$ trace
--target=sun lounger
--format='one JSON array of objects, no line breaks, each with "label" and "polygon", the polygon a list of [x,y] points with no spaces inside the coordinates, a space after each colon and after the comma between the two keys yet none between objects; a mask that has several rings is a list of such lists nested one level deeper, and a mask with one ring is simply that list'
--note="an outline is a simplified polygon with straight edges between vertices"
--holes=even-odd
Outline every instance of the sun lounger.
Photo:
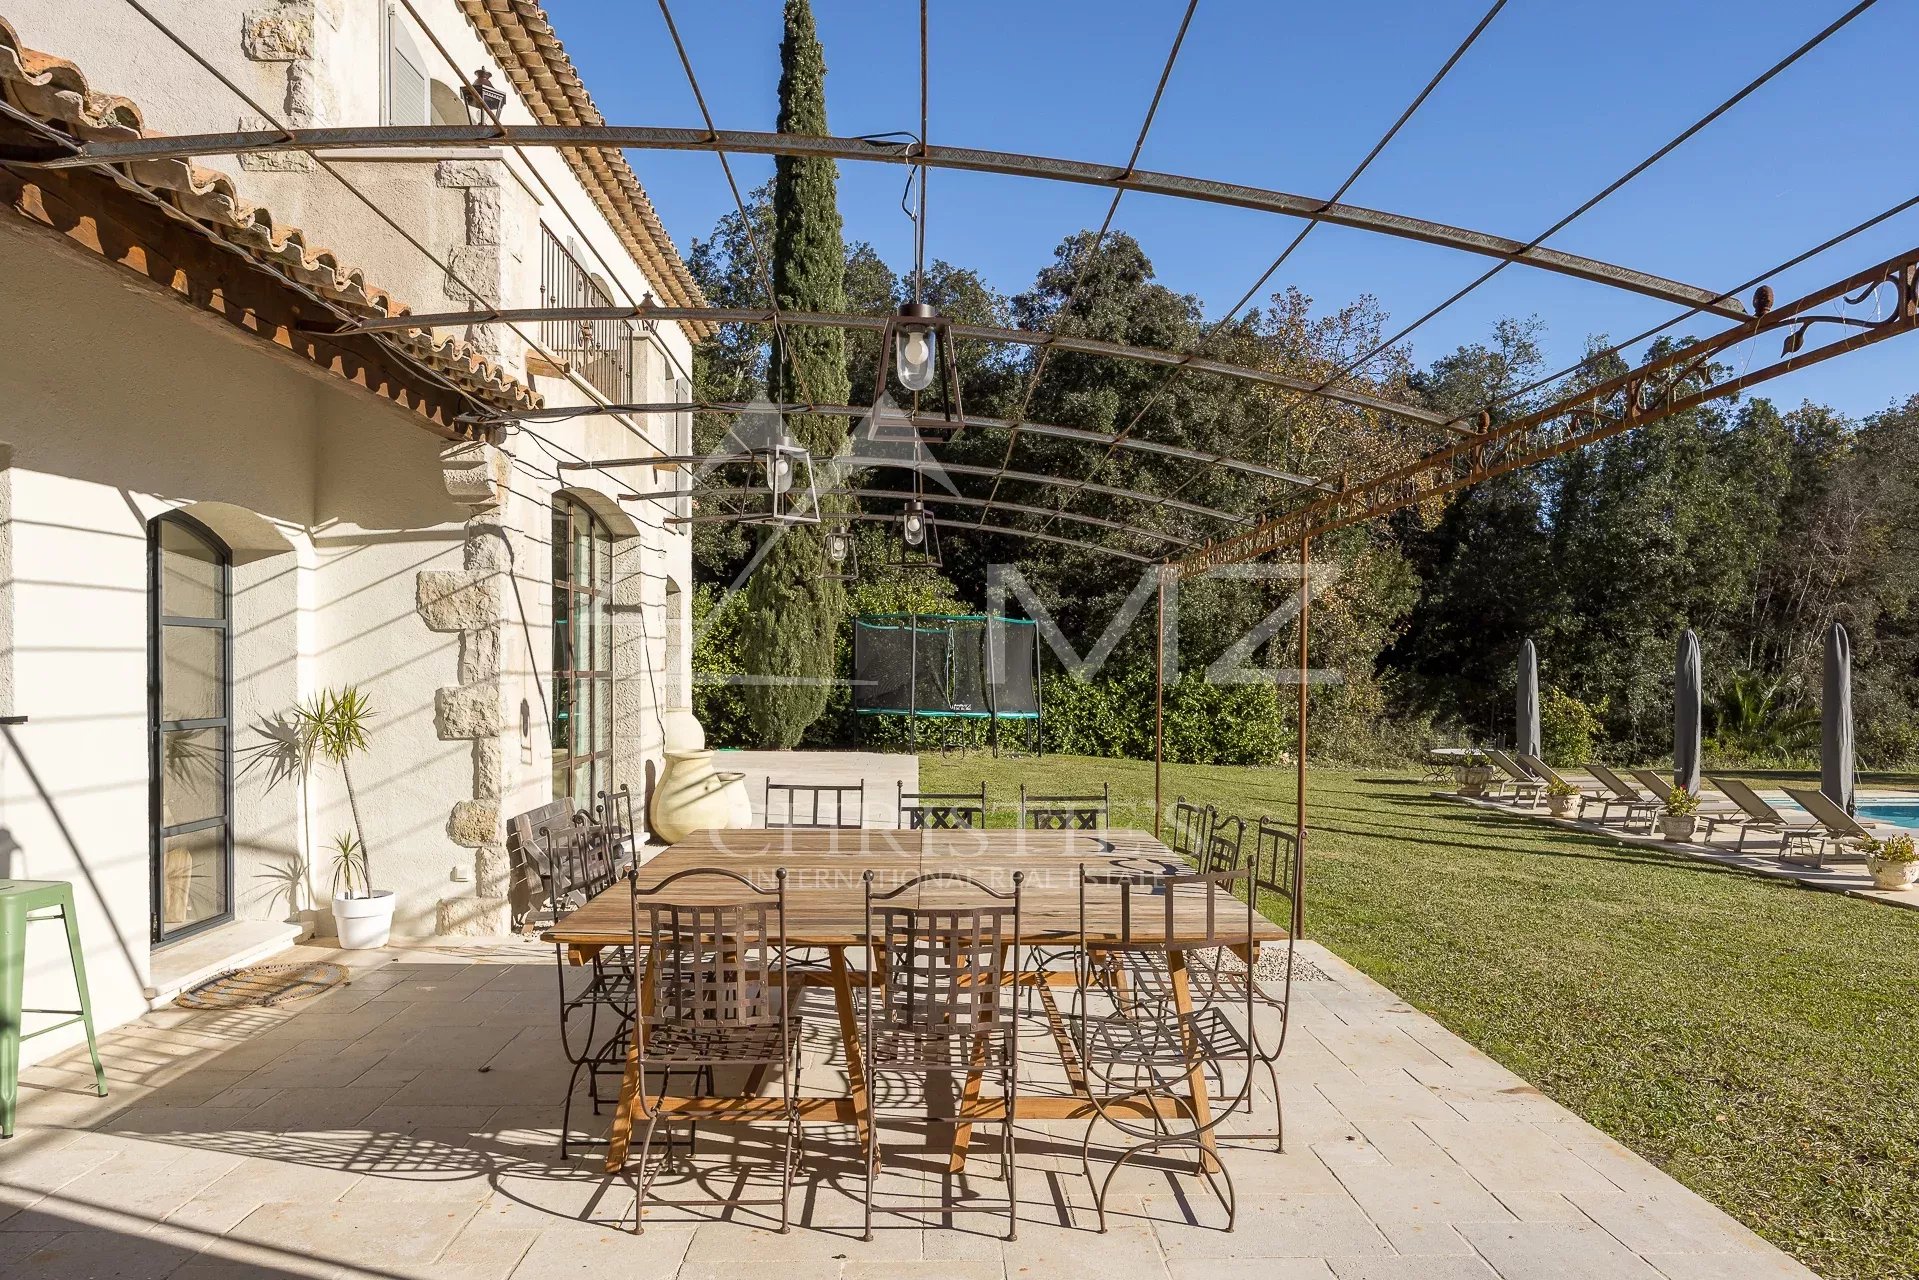
[{"label": "sun lounger", "polygon": [[1492,786],[1510,790],[1515,800],[1529,801],[1529,807],[1537,808],[1542,801],[1547,783],[1524,770],[1512,757],[1497,749],[1488,749],[1487,754],[1497,768],[1506,775],[1504,779],[1494,779]]},{"label": "sun lounger", "polygon": [[1814,829],[1802,828],[1787,834],[1779,855],[1781,861],[1822,867],[1827,859],[1862,862],[1867,856],[1866,843],[1874,839],[1874,833],[1818,790],[1784,788],[1787,795],[1811,815],[1817,825]]},{"label": "sun lounger", "polygon": [[1601,789],[1580,786],[1561,775],[1537,756],[1523,754],[1518,757],[1521,764],[1529,771],[1549,784],[1557,784],[1571,788],[1584,799],[1602,802],[1610,798],[1608,793]]},{"label": "sun lounger", "polygon": [[[1648,790],[1652,795],[1663,803],[1669,800],[1675,789],[1660,773],[1651,769],[1635,767],[1625,771]],[[1736,805],[1727,800],[1709,801],[1701,797],[1702,804],[1699,816],[1703,819],[1709,814],[1723,815],[1738,811]]]},{"label": "sun lounger", "polygon": [[1649,833],[1658,814],[1663,808],[1663,802],[1652,799],[1641,793],[1629,782],[1601,762],[1589,761],[1585,767],[1607,792],[1599,797],[1602,806],[1600,820],[1603,824],[1610,816],[1612,809],[1617,808],[1624,810],[1628,824],[1643,815]]},{"label": "sun lounger", "polygon": [[1707,779],[1738,806],[1739,814],[1706,814],[1708,840],[1716,826],[1723,823],[1737,826],[1740,833],[1734,852],[1743,852],[1744,839],[1751,831],[1780,836],[1782,848],[1795,831],[1804,830],[1810,832],[1818,829],[1818,823],[1797,822],[1775,808],[1746,783],[1739,779],[1707,774]]}]

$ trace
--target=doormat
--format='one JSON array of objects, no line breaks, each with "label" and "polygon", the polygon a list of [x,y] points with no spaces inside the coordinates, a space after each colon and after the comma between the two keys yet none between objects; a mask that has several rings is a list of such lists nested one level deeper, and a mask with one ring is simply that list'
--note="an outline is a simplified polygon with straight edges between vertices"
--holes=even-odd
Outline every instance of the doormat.
[{"label": "doormat", "polygon": [[178,995],[174,1002],[176,1007],[197,1010],[211,1010],[281,1005],[317,995],[343,982],[349,973],[345,966],[329,962],[310,962],[297,964],[259,965],[227,972],[210,979]]}]

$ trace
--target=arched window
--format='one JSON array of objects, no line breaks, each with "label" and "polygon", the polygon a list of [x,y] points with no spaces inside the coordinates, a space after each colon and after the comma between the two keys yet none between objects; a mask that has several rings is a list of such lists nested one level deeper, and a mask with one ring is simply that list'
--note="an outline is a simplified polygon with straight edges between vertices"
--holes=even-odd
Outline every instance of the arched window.
[{"label": "arched window", "polygon": [[168,941],[229,919],[232,913],[231,560],[228,547],[195,519],[177,512],[157,517],[149,525],[152,938],[156,942]]},{"label": "arched window", "polygon": [[553,797],[572,797],[577,807],[590,808],[598,791],[611,789],[612,741],[612,638],[610,620],[612,577],[612,537],[607,525],[586,506],[557,494],[553,504]]}]

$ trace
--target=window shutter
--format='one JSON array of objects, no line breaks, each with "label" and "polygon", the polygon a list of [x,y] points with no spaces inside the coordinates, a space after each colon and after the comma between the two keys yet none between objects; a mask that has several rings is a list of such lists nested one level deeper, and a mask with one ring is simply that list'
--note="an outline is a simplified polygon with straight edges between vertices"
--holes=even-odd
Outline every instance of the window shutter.
[{"label": "window shutter", "polygon": [[386,100],[388,125],[429,124],[429,78],[425,61],[416,42],[396,9],[389,7],[387,14]]},{"label": "window shutter", "polygon": [[[673,413],[673,452],[680,456],[690,456],[693,448],[692,429],[693,415],[691,410],[683,409]],[[674,400],[682,404],[690,400],[691,390],[690,381],[676,376],[671,383]],[[675,487],[685,490],[691,488],[696,469],[689,465],[678,469],[675,479]],[[691,515],[691,499],[687,496],[675,500],[675,514],[684,517]]]}]

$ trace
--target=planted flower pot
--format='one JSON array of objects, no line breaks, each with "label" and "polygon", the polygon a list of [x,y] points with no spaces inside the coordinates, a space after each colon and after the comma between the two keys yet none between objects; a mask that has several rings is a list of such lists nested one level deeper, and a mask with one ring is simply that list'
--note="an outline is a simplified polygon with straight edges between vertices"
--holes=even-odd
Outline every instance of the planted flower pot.
[{"label": "planted flower pot", "polygon": [[331,904],[340,946],[345,949],[371,949],[386,945],[389,939],[396,902],[393,892],[381,890],[364,897],[349,897],[336,894]]},{"label": "planted flower pot", "polygon": [[1547,800],[1548,809],[1553,816],[1561,818],[1576,819],[1580,815],[1583,797],[1576,795],[1548,795]]},{"label": "planted flower pot", "polygon": [[1690,842],[1695,838],[1698,822],[1698,815],[1690,814],[1683,815],[1661,814],[1658,818],[1658,825],[1663,839],[1672,842]]},{"label": "planted flower pot", "polygon": [[1478,797],[1483,795],[1492,777],[1492,769],[1488,766],[1466,766],[1458,769],[1458,784],[1457,793],[1463,796]]},{"label": "planted flower pot", "polygon": [[1883,890],[1899,890],[1908,888],[1919,882],[1919,861],[1885,859],[1869,856],[1868,867],[1876,887]]}]

